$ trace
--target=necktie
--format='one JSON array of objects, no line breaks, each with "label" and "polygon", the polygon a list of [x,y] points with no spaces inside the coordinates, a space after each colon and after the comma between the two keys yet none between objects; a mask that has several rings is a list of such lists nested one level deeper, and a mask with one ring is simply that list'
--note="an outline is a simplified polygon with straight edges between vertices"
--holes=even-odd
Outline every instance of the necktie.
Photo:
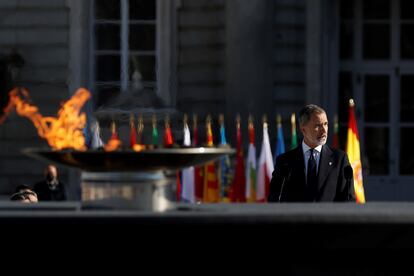
[{"label": "necktie", "polygon": [[316,161],[314,157],[314,149],[310,149],[310,156],[308,160],[307,175],[307,184],[310,197],[313,202],[316,199],[317,187],[317,170]]}]

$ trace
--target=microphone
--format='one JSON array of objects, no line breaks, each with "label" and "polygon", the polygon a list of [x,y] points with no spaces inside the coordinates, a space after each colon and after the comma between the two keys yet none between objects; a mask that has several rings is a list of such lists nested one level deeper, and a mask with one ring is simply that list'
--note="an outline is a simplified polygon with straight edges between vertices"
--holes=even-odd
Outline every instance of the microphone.
[{"label": "microphone", "polygon": [[350,201],[351,199],[351,181],[353,178],[353,170],[351,166],[349,165],[348,165],[344,167],[344,175],[346,182],[348,194],[347,192],[347,201]]},{"label": "microphone", "polygon": [[282,163],[281,169],[280,171],[283,178],[281,186],[281,189],[279,194],[278,201],[280,204],[282,196],[285,183],[285,182],[289,180],[291,173],[291,168],[289,168],[289,164],[288,163],[284,163],[283,165]]}]

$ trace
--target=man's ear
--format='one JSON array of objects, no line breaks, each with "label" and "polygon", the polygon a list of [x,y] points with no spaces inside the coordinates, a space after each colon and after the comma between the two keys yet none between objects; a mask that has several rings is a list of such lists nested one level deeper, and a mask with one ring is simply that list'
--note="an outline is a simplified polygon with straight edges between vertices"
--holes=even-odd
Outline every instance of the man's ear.
[{"label": "man's ear", "polygon": [[305,133],[305,128],[301,125],[300,124],[299,128],[302,134],[304,135]]}]

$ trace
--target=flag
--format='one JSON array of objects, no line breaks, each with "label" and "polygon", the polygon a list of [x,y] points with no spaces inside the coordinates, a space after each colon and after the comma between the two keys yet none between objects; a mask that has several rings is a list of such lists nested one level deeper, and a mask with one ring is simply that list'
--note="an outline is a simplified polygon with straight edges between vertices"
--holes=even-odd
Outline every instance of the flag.
[{"label": "flag", "polygon": [[[195,167],[194,170],[194,181],[195,195],[196,201],[202,201],[203,197],[204,174],[204,170],[203,167]],[[197,114],[193,114],[193,138],[192,142],[194,148],[198,146],[198,129],[197,118]]]},{"label": "flag", "polygon": [[354,101],[350,98],[349,105],[349,116],[348,125],[347,140],[346,151],[350,162],[353,169],[354,177],[354,185],[356,201],[358,203],[365,203],[365,199],[363,183],[362,170],[362,165],[360,155],[360,147],[359,136],[354,111]]},{"label": "flag", "polygon": [[[219,195],[219,189],[215,163],[214,161],[207,163],[204,167],[204,183],[203,202],[217,202],[220,200]],[[209,115],[206,120],[207,140],[207,147],[214,147],[213,141],[213,137],[211,123],[211,118]]]},{"label": "flag", "polygon": [[238,115],[237,122],[237,134],[236,155],[235,172],[232,186],[232,190],[231,194],[232,202],[246,202],[245,193],[245,186],[246,182],[245,177],[245,169],[243,152],[242,145],[242,139],[240,125],[240,118]]},{"label": "flag", "polygon": [[193,147],[197,147],[198,143],[198,131],[197,118],[197,114],[193,114],[193,139],[192,141]]},{"label": "flag", "polygon": [[158,146],[158,137],[157,120],[156,116],[154,113],[152,120],[152,143],[154,146]]},{"label": "flag", "polygon": [[167,147],[172,147],[173,145],[173,139],[170,124],[169,116],[167,115],[165,118],[165,127],[164,142],[164,146]]},{"label": "flag", "polygon": [[141,113],[138,118],[137,131],[137,143],[141,145],[145,144],[144,143],[143,138],[143,132],[144,128],[143,117]]},{"label": "flag", "polygon": [[249,143],[247,159],[246,170],[246,196],[247,202],[255,202],[256,200],[256,156],[255,139],[254,126],[252,117],[249,117],[249,123],[248,127],[249,135]]},{"label": "flag", "polygon": [[111,136],[111,140],[119,140],[118,134],[116,130],[116,125],[114,121],[112,121],[111,128],[111,132],[112,132]]},{"label": "flag", "polygon": [[219,202],[220,198],[219,199],[219,194],[218,181],[216,171],[216,167],[214,162],[210,162],[204,166],[204,187],[203,198],[203,202],[210,203]]},{"label": "flag", "polygon": [[338,132],[339,132],[338,120],[338,116],[336,114],[334,117],[334,130],[333,134],[332,147],[335,148],[339,148],[339,136]]},{"label": "flag", "polygon": [[206,120],[207,122],[206,121],[207,138],[207,146],[210,147],[214,146],[213,139],[213,137],[211,125],[211,117],[212,116],[208,115]]},{"label": "flag", "polygon": [[[219,178],[219,185],[221,192],[221,198],[223,202],[230,202],[229,189],[230,191],[232,178],[230,159],[228,155],[224,156],[220,158],[220,163],[218,172]],[[228,146],[225,133],[224,116],[222,114],[219,116],[220,126],[220,146],[223,147],[228,147]]]},{"label": "flag", "polygon": [[282,124],[280,115],[277,115],[277,139],[275,149],[274,159],[273,160],[274,164],[276,163],[276,159],[277,157],[285,152],[285,148],[283,132]]},{"label": "flag", "polygon": [[297,139],[296,126],[296,122],[295,113],[292,113],[291,118],[291,149],[295,149],[298,145]]},{"label": "flag", "polygon": [[95,119],[93,120],[92,120],[90,124],[91,124],[90,128],[91,134],[91,148],[94,149],[100,148],[104,146],[104,144],[102,140],[100,135],[100,131],[99,122]]},{"label": "flag", "polygon": [[[189,167],[182,170],[182,182],[181,180],[182,188],[182,194],[181,198],[183,202],[195,203],[196,202],[195,197],[195,174],[194,167]],[[183,146],[185,147],[189,147],[191,146],[191,142],[190,131],[187,123],[186,116],[183,117],[185,117],[184,122],[184,141]]]},{"label": "flag", "polygon": [[269,194],[269,189],[271,176],[274,169],[273,162],[268,133],[268,126],[265,121],[263,124],[263,139],[261,151],[258,164],[257,183],[257,191],[256,193],[258,202],[266,202]]},{"label": "flag", "polygon": [[136,139],[136,131],[134,119],[134,115],[132,113],[130,116],[130,147],[133,148],[134,148],[134,144],[135,146],[137,142]]},{"label": "flag", "polygon": [[191,139],[190,132],[188,124],[187,114],[184,114],[184,118],[183,122],[184,126],[184,133],[183,146],[186,147],[191,147]]},{"label": "flag", "polygon": [[89,122],[87,122],[85,127],[83,129],[83,133],[85,141],[85,145],[88,149],[91,148],[91,138],[90,131]]}]

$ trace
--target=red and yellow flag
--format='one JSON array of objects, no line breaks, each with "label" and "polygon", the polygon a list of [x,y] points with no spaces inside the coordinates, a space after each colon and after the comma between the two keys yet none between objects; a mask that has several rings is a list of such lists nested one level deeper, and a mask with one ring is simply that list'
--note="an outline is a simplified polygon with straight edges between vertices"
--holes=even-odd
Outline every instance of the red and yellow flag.
[{"label": "red and yellow flag", "polygon": [[348,125],[347,140],[346,151],[348,155],[349,160],[353,169],[354,176],[354,185],[356,201],[358,203],[365,203],[365,197],[363,184],[362,169],[362,165],[360,155],[360,147],[359,136],[354,111],[354,103],[353,99],[350,99],[349,104],[349,118]]},{"label": "red and yellow flag", "polygon": [[[207,163],[204,167],[204,182],[203,201],[208,203],[215,202],[220,202],[219,189],[219,185],[216,170],[215,161]],[[211,123],[211,118],[209,115],[206,120],[207,140],[207,147],[214,147],[213,141],[213,137]]]}]

